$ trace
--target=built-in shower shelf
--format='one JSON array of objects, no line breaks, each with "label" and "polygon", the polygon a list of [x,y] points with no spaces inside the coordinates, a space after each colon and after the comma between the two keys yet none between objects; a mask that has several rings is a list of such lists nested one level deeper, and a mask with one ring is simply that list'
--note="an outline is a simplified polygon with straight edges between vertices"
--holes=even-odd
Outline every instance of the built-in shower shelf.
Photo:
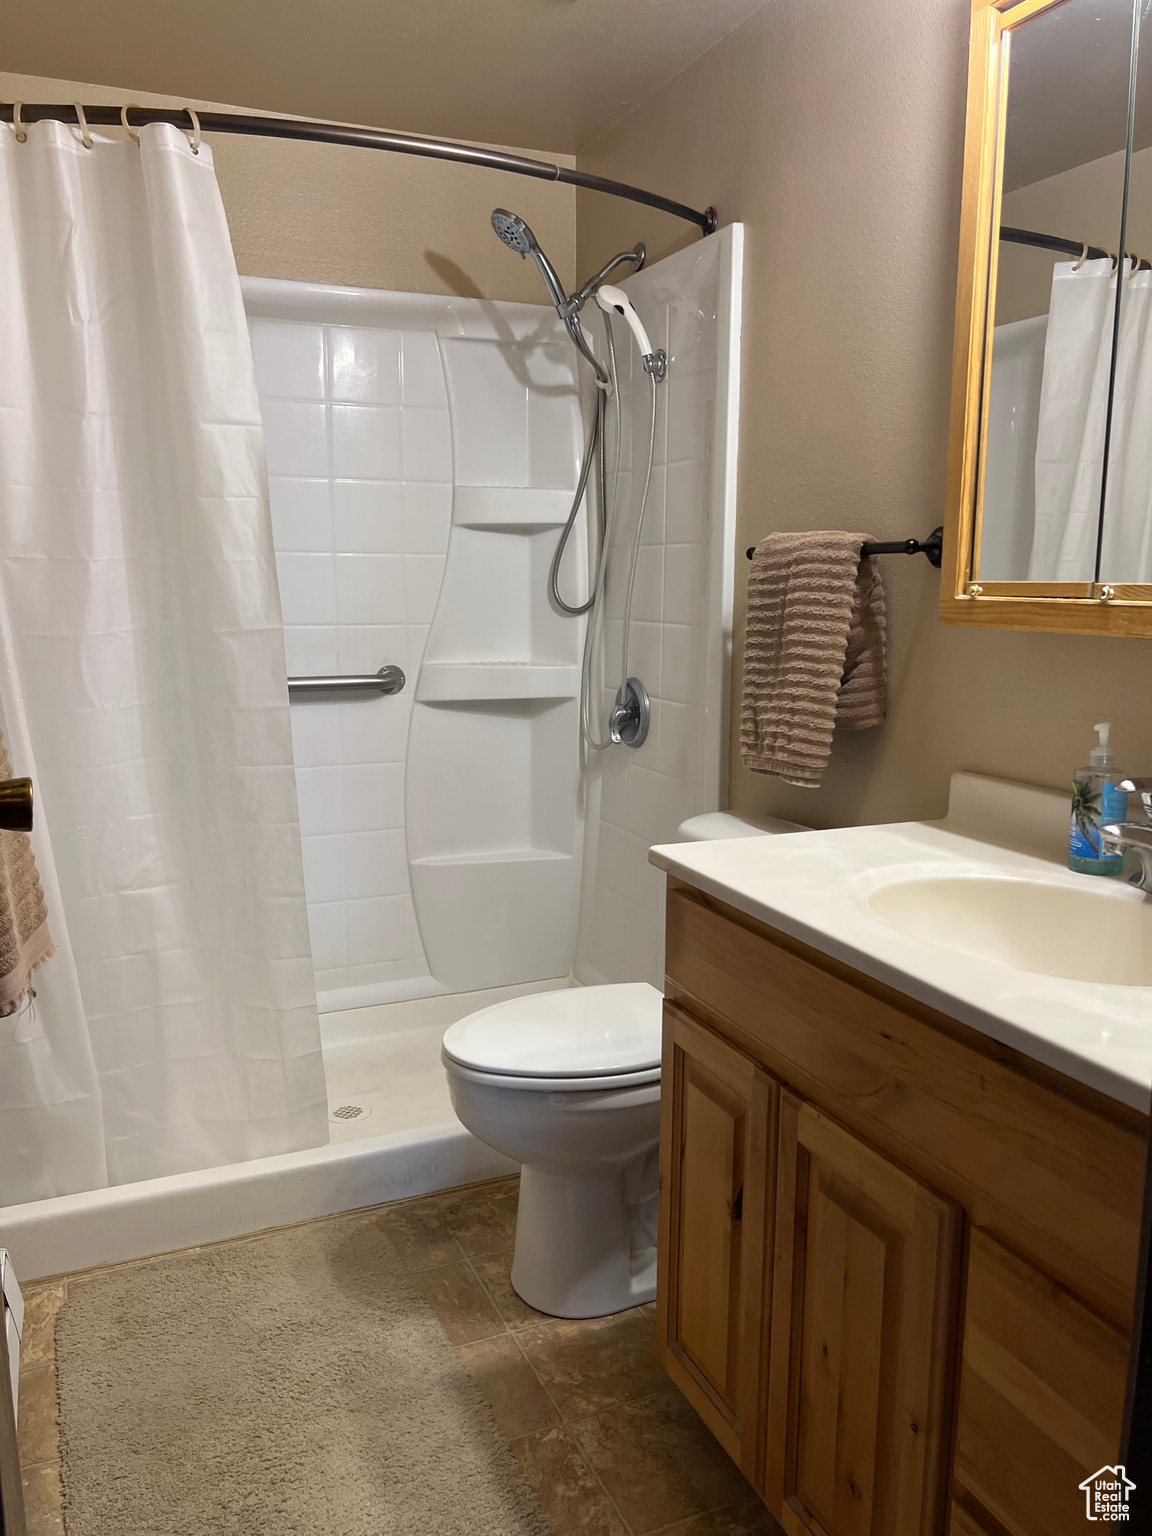
[{"label": "built-in shower shelf", "polygon": [[453,520],[457,526],[489,531],[530,533],[564,525],[571,508],[573,489],[472,486],[462,485],[454,489]]},{"label": "built-in shower shelf", "polygon": [[523,845],[505,850],[426,856],[410,861],[410,876],[418,911],[436,912],[440,920],[430,935],[428,958],[433,975],[452,990],[505,985],[511,980],[536,980],[565,975],[571,963],[572,938],[578,914],[579,862],[576,855]]},{"label": "built-in shower shelf", "polygon": [[515,865],[530,862],[570,862],[575,855],[554,850],[534,847],[519,847],[510,849],[424,856],[410,861],[411,867],[455,867],[485,865]]},{"label": "built-in shower shelf", "polygon": [[422,664],[416,691],[417,700],[425,703],[500,700],[567,699],[578,697],[580,688],[580,667],[574,664],[562,665],[521,662],[433,662]]}]

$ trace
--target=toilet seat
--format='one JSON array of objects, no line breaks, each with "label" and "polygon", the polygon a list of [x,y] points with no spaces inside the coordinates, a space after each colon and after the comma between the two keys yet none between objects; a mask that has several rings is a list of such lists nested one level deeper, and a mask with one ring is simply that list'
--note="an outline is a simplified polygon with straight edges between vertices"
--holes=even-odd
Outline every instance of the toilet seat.
[{"label": "toilet seat", "polygon": [[461,1065],[442,1048],[441,1060],[450,1077],[477,1084],[488,1085],[510,1091],[544,1092],[552,1094],[605,1093],[609,1091],[637,1088],[660,1082],[661,1070],[659,1065],[630,1074],[571,1075],[554,1077],[520,1076],[515,1074],[489,1072]]},{"label": "toilet seat", "polygon": [[600,1090],[638,1086],[659,1080],[662,1037],[662,995],[645,982],[573,988],[529,995],[493,1005],[459,1021],[447,1030],[442,1041],[444,1064],[468,1080],[549,1091]]}]

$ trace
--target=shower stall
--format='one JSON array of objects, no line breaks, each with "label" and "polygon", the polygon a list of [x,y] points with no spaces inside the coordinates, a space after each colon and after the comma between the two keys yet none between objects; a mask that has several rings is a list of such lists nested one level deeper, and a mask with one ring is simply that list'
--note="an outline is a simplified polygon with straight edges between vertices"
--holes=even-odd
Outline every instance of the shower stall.
[{"label": "shower stall", "polygon": [[[331,1136],[342,1141],[452,1119],[439,1058],[439,1035],[456,1017],[522,990],[630,979],[662,984],[662,880],[646,861],[650,843],[672,838],[683,819],[721,804],[730,606],[740,230],[729,229],[628,279],[626,289],[670,364],[657,396],[656,450],[637,563],[630,665],[651,695],[651,735],[640,748],[582,749],[579,713],[581,660],[588,618],[562,615],[549,595],[549,570],[577,485],[595,386],[554,311],[547,307],[244,279],[265,435],[289,675],[368,674],[391,662],[407,676],[403,693],[293,699],[291,711],[310,928],[330,1094]],[[648,383],[638,353],[625,338],[618,348],[621,411],[619,509],[611,541],[593,710],[602,730],[615,694],[629,566],[648,448]],[[597,544],[595,511],[577,518],[560,579],[572,599],[589,596]],[[586,334],[601,355],[604,332],[593,321]]]},{"label": "shower stall", "polygon": [[[682,819],[722,805],[726,756],[743,231],[732,225],[620,283],[668,373],[659,385],[644,526],[636,526],[650,451],[651,377],[624,324],[616,318],[619,425],[605,412],[615,506],[590,684],[590,713],[603,731],[620,682],[629,587],[628,671],[643,682],[651,707],[643,744],[590,750],[581,731],[581,681],[588,617],[564,614],[550,596],[550,568],[576,492],[598,388],[555,307],[242,278],[263,430],[287,671],[290,679],[361,678],[398,667],[403,688],[294,688],[289,705],[307,912],[328,1098],[328,1145],[44,1199],[0,1209],[0,1233],[29,1278],[221,1237],[487,1177],[511,1166],[454,1121],[438,1051],[443,1028],[478,1007],[522,992],[614,981],[662,981],[662,878],[646,861],[650,844],[673,838]],[[587,599],[596,583],[601,492],[594,482],[567,544],[560,581],[568,601]],[[584,332],[603,369],[609,364],[599,313]]]}]

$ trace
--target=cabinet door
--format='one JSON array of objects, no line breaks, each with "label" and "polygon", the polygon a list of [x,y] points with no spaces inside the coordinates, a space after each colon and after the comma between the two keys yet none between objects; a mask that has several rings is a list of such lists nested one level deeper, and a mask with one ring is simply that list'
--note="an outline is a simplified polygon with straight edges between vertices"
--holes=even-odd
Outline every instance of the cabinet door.
[{"label": "cabinet door", "polygon": [[956,1494],[973,1512],[987,1512],[990,1529],[1004,1528],[1020,1536],[1067,1536],[1086,1530],[1085,1496],[1078,1485],[1099,1469],[1115,1464],[1120,1442],[1129,1341],[1056,1284],[977,1229],[970,1240],[955,1473]]},{"label": "cabinet door", "polygon": [[937,1536],[943,1526],[949,1391],[954,1336],[959,1209],[786,1091],[781,1095],[774,1284],[770,1346],[765,1499],[790,1536]]},{"label": "cabinet door", "polygon": [[778,1089],[776,1083],[745,1056],[677,1008],[666,1003],[663,1068],[658,1307],[658,1345],[661,1362],[731,1456],[755,1483],[762,1387],[761,1362],[770,1279],[769,1233]]}]

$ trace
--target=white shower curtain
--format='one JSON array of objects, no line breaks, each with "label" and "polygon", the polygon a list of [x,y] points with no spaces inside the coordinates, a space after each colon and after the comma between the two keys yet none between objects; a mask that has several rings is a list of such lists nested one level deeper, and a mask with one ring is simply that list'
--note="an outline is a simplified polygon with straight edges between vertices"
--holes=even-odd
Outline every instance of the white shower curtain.
[{"label": "white shower curtain", "polygon": [[[1036,512],[1029,575],[1030,580],[1088,582],[1094,578],[1117,281],[1109,259],[1059,264],[1054,267],[1045,349],[1036,456]],[[1152,326],[1150,322],[1151,273],[1127,275],[1122,300],[1100,578],[1113,581],[1152,581],[1152,369]]]},{"label": "white shower curtain", "polygon": [[1123,298],[1112,418],[1101,559],[1101,580],[1108,582],[1152,582],[1152,271],[1138,271],[1127,279]]},{"label": "white shower curtain", "polygon": [[1116,287],[1109,258],[1084,262],[1077,270],[1072,262],[1054,265],[1043,367],[1035,470],[1035,523],[1028,579],[1035,581],[1092,581],[1094,571]]},{"label": "white shower curtain", "polygon": [[241,294],[210,153],[167,124],[142,128],[139,143],[97,138],[86,148],[77,129],[46,121],[28,127],[26,143],[0,125],[0,709],[16,772],[33,775],[39,798],[35,843],[59,954],[39,974],[35,1009],[0,1022],[0,1205],[317,1145],[327,1139],[325,1091],[305,905],[279,602],[268,512],[259,408]]}]

